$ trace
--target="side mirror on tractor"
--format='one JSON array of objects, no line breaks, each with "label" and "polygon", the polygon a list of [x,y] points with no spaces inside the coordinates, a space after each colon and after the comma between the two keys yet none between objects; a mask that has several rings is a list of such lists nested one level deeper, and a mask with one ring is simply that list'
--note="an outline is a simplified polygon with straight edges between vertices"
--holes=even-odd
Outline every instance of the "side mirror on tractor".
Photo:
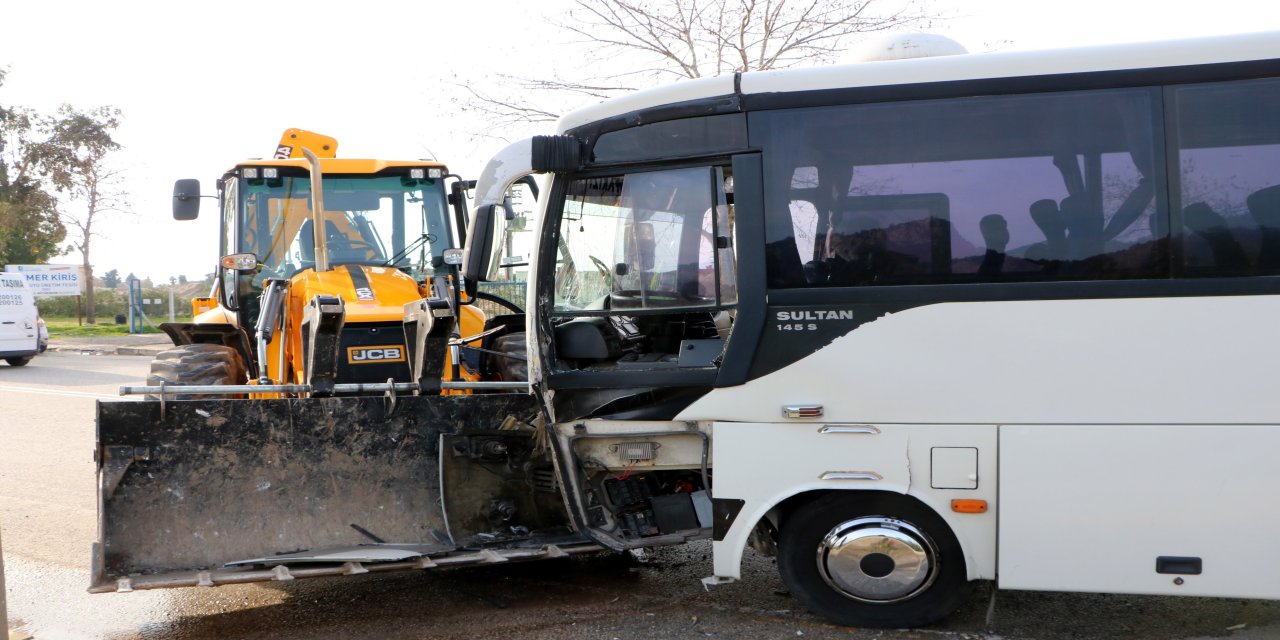
[{"label": "side mirror on tractor", "polygon": [[198,216],[200,201],[200,185],[198,179],[180,179],[175,182],[173,197],[173,216],[175,220],[195,220]]}]

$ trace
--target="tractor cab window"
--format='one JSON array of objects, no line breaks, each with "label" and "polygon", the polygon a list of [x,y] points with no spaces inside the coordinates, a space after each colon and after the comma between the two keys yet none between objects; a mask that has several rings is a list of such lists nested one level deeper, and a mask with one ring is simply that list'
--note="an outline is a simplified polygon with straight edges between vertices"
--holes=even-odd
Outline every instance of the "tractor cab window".
[{"label": "tractor cab window", "polygon": [[[324,177],[323,213],[313,216],[309,177],[303,173],[295,176],[245,180],[240,191],[242,221],[240,242],[243,251],[255,253],[262,268],[256,280],[260,281],[267,277],[289,277],[303,270],[315,268],[317,239],[323,238],[331,267],[349,264],[397,267],[419,278],[427,278],[443,268],[443,251],[450,247],[451,232],[447,225],[444,193],[440,180],[413,180],[398,176],[362,176]],[[324,228],[316,230],[317,219]]]}]

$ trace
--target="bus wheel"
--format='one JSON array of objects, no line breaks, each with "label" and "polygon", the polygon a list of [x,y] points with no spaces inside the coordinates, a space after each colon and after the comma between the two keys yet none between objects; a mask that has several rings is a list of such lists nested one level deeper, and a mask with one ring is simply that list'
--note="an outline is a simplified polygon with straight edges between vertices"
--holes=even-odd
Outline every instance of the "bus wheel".
[{"label": "bus wheel", "polygon": [[936,513],[911,498],[854,492],[836,492],[805,505],[784,520],[779,542],[778,566],[782,577],[794,596],[815,613],[841,624],[860,627],[905,628],[927,625],[951,613],[965,600],[970,590],[963,553],[952,531]]}]

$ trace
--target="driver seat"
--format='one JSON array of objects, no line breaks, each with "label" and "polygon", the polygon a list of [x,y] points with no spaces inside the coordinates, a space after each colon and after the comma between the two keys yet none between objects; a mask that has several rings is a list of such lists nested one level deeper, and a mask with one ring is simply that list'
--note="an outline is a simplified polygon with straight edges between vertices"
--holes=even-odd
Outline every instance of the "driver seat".
[{"label": "driver seat", "polygon": [[326,246],[331,264],[338,264],[346,262],[353,262],[368,261],[371,257],[368,249],[363,242],[354,243],[348,235],[339,230],[332,221],[325,221],[326,235]]}]

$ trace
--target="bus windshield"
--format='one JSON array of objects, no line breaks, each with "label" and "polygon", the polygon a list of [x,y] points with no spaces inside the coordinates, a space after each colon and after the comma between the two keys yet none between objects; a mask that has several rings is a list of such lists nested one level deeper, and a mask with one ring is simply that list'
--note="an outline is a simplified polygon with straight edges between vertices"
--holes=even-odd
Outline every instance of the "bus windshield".
[{"label": "bus windshield", "polygon": [[727,251],[731,209],[724,190],[725,168],[698,167],[575,180],[567,188],[560,228],[561,248],[557,262],[555,307],[558,312],[598,308],[607,296],[609,308],[635,310],[708,307],[735,303],[733,252]]}]

